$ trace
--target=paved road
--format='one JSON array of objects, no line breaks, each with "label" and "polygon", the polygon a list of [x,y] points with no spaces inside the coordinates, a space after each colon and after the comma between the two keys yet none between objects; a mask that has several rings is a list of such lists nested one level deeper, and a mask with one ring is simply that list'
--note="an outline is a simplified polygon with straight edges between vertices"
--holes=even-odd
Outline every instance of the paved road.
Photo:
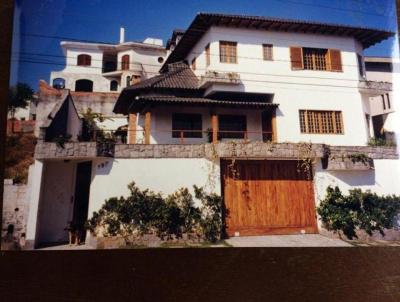
[{"label": "paved road", "polygon": [[229,239],[225,240],[226,242],[234,247],[351,247],[352,245],[346,242],[339,239],[334,239],[330,238],[317,234],[306,234],[302,235],[277,235],[259,236],[237,237],[233,237]]}]

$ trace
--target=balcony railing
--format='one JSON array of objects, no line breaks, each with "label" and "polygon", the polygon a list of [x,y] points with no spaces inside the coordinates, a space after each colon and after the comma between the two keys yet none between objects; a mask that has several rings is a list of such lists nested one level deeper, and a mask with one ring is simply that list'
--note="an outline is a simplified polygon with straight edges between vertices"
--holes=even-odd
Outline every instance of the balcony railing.
[{"label": "balcony railing", "polygon": [[[151,144],[150,136],[157,143],[166,144],[197,144],[217,142],[213,140],[213,133],[211,129],[204,130],[176,129],[163,129],[151,130],[147,134],[145,130],[102,130],[94,130],[93,132],[80,141],[95,141],[102,144],[105,148],[101,150],[109,150],[108,146],[111,144]],[[274,140],[273,131],[249,131],[217,130],[216,135],[217,141],[233,140],[239,142],[262,141],[266,142]]]},{"label": "balcony railing", "polygon": [[392,83],[387,82],[371,81],[360,81],[358,86],[360,91],[360,92],[374,95],[378,95],[390,92],[392,91]]},{"label": "balcony railing", "polygon": [[200,82],[200,86],[204,88],[212,84],[233,84],[235,85],[240,84],[240,76],[238,73],[234,72],[225,72],[207,71],[204,76],[201,77]]}]

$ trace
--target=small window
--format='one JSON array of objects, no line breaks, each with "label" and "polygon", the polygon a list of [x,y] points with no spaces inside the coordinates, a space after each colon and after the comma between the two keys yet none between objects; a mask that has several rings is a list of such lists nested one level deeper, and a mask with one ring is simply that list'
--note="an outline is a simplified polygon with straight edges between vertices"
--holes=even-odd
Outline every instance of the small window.
[{"label": "small window", "polygon": [[218,118],[219,134],[219,138],[230,138],[243,139],[245,138],[245,134],[247,131],[247,123],[246,116],[244,115],[219,115]]},{"label": "small window", "polygon": [[131,82],[131,78],[132,77],[128,76],[126,78],[126,87],[130,86]]},{"label": "small window", "polygon": [[193,58],[192,63],[191,61],[191,66],[192,70],[196,70],[196,58]]},{"label": "small window", "polygon": [[202,114],[186,114],[174,113],[172,116],[172,138],[180,138],[182,134],[183,138],[202,138]]},{"label": "small window", "polygon": [[266,60],[273,60],[273,45],[271,44],[263,44],[263,59]]},{"label": "small window", "polygon": [[84,79],[80,79],[82,80],[77,80],[75,83],[75,91],[80,92],[92,92],[93,90],[93,82],[90,80]]},{"label": "small window", "polygon": [[386,110],[385,95],[381,95],[382,100],[383,110]]},{"label": "small window", "polygon": [[390,109],[391,107],[390,99],[389,94],[386,94],[387,102],[387,108]]},{"label": "small window", "polygon": [[205,47],[206,63],[207,68],[210,64],[211,59],[210,48],[210,44],[206,44],[208,45]]},{"label": "small window", "polygon": [[80,54],[79,56],[78,54],[77,61],[77,65],[80,66],[91,66],[91,56],[86,54]]},{"label": "small window", "polygon": [[365,70],[363,62],[363,57],[359,54],[357,54],[358,67],[359,71],[359,75],[364,78],[365,76]]},{"label": "small window", "polygon": [[20,119],[21,121],[25,121],[25,117],[21,117]]},{"label": "small window", "polygon": [[36,119],[36,114],[32,114],[32,115],[31,119],[35,121]]},{"label": "small window", "polygon": [[64,89],[65,87],[65,79],[61,78],[55,78],[53,81],[53,88],[60,89]]},{"label": "small window", "polygon": [[164,58],[162,57],[158,57],[158,63],[163,63],[164,62]]},{"label": "small window", "polygon": [[130,59],[129,55],[124,55],[123,57],[122,55],[121,64],[121,70],[129,70],[130,68]]},{"label": "small window", "polygon": [[220,62],[223,63],[237,63],[237,42],[220,41]]},{"label": "small window", "polygon": [[118,81],[114,80],[113,79],[110,83],[110,91],[117,91],[118,89]]},{"label": "small window", "polygon": [[300,110],[299,113],[300,123],[300,127],[301,133],[318,134],[344,134],[342,115],[341,111],[328,111],[306,110]]}]

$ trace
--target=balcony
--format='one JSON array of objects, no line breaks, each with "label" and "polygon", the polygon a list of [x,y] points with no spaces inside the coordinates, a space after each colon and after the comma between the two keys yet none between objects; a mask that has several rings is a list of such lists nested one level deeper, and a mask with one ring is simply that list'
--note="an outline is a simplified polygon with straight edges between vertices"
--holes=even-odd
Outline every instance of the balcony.
[{"label": "balcony", "polygon": [[205,75],[201,76],[200,83],[200,87],[203,88],[207,88],[211,85],[214,84],[220,84],[237,85],[241,83],[239,74],[234,72],[225,72],[207,71]]},{"label": "balcony", "polygon": [[392,83],[386,82],[370,81],[362,80],[364,81],[360,81],[358,87],[360,92],[372,96],[377,96],[383,94],[388,93],[392,91]]}]

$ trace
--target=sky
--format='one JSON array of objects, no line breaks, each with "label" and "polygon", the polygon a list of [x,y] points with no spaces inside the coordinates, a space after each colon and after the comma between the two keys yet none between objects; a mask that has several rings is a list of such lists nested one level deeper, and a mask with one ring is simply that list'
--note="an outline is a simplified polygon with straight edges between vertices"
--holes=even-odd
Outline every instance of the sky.
[{"label": "sky", "polygon": [[[11,84],[18,82],[26,82],[36,91],[40,78],[49,81],[51,71],[62,70],[65,62],[59,41],[72,39],[110,43],[119,43],[119,27],[125,27],[126,41],[142,41],[147,37],[162,38],[166,42],[175,28],[184,29],[188,27],[198,12],[212,12],[250,15],[333,23],[374,28],[393,31],[397,31],[395,0],[202,0],[149,0],[143,1],[126,0],[16,0],[16,7],[14,17],[14,28],[11,75]],[[390,56],[392,47],[395,40],[391,38],[366,50],[365,55]]]}]

